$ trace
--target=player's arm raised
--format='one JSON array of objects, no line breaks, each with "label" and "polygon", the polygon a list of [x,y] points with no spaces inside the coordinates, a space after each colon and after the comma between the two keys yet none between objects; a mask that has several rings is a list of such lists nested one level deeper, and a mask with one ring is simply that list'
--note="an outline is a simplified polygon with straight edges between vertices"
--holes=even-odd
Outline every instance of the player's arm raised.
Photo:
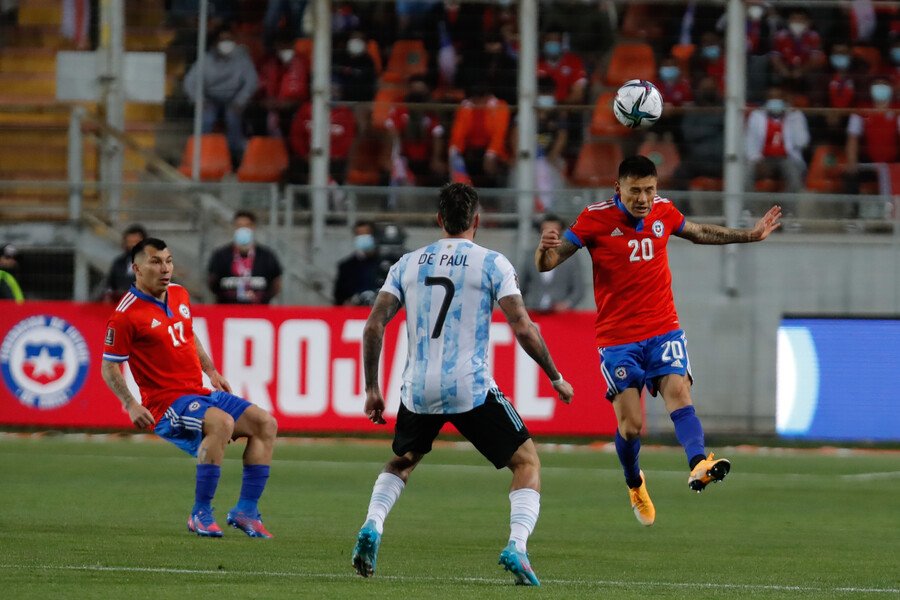
[{"label": "player's arm raised", "polygon": [[364,327],[363,338],[363,355],[366,395],[365,414],[375,424],[386,424],[383,414],[385,405],[382,393],[380,389],[378,368],[383,342],[385,327],[396,314],[400,308],[401,304],[399,299],[391,293],[381,291],[378,295]]},{"label": "player's arm raised", "polygon": [[707,244],[718,245],[736,243],[745,243],[761,241],[765,239],[774,231],[781,226],[780,219],[782,215],[782,208],[776,205],[771,208],[755,225],[752,229],[734,229],[711,224],[701,224],[685,221],[684,227],[676,235],[697,244]]},{"label": "player's arm raised", "polygon": [[137,428],[145,428],[155,424],[155,420],[150,412],[135,399],[129,390],[121,368],[121,363],[103,360],[101,366],[101,374],[108,387],[122,403],[132,422]]},{"label": "player's arm raised", "polygon": [[230,385],[224,377],[218,372],[210,358],[203,347],[199,339],[195,336],[194,340],[197,353],[202,370],[209,378],[211,383],[215,389],[229,393],[232,392]]},{"label": "player's arm raised", "polygon": [[560,237],[557,231],[552,228],[549,228],[543,232],[537,249],[535,253],[535,263],[538,271],[543,272],[551,270],[571,256],[578,250],[578,247],[568,240]]},{"label": "player's arm raised", "polygon": [[517,294],[512,294],[499,299],[499,305],[512,329],[518,342],[526,352],[542,369],[549,378],[561,401],[567,404],[571,402],[573,395],[572,385],[565,381],[555,365],[542,336],[528,314],[521,296]]}]

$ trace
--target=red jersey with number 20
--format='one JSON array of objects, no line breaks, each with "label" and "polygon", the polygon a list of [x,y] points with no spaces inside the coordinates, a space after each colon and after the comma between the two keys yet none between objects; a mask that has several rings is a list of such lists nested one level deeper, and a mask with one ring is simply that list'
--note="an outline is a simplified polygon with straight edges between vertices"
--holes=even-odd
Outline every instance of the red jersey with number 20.
[{"label": "red jersey with number 20", "polygon": [[108,320],[103,359],[112,362],[128,362],[133,376],[141,391],[141,401],[158,422],[176,399],[187,394],[207,395],[212,391],[202,386],[202,372],[194,340],[188,292],[181,285],[169,284],[165,303],[159,301],[134,287],[123,297]]},{"label": "red jersey with number 20", "polygon": [[612,199],[587,206],[563,236],[579,247],[587,247],[592,259],[593,281],[597,313],[595,325],[597,347],[605,347],[641,341],[679,328],[671,285],[666,246],[670,235],[681,230],[686,219],[668,200],[655,196],[649,216],[637,220],[629,213],[616,194]]}]

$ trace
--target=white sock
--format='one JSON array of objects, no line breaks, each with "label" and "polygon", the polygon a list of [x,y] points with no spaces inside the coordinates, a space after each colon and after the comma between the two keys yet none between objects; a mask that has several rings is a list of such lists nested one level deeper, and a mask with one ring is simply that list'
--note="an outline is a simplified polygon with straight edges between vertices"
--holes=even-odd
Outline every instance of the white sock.
[{"label": "white sock", "polygon": [[387,515],[405,487],[404,481],[392,473],[381,473],[376,480],[371,497],[366,520],[371,520],[375,522],[375,527],[379,534],[383,533],[384,522]]},{"label": "white sock", "polygon": [[511,505],[510,524],[510,541],[515,541],[517,552],[527,552],[527,539],[535,528],[540,509],[540,493],[533,489],[523,488],[513,491],[509,495]]}]

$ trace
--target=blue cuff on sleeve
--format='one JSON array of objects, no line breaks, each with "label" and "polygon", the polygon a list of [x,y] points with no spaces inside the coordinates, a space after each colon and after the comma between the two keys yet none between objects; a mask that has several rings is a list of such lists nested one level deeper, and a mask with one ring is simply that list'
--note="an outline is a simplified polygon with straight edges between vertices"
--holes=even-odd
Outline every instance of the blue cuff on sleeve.
[{"label": "blue cuff on sleeve", "polygon": [[575,245],[579,248],[584,247],[584,244],[571,230],[567,229],[564,233],[563,237]]}]

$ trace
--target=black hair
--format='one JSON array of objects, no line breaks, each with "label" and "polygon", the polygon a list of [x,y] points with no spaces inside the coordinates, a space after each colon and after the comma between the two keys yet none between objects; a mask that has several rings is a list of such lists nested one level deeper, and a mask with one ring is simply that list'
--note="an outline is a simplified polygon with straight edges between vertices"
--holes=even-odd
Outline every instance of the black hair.
[{"label": "black hair", "polygon": [[463,183],[451,183],[445,185],[441,190],[439,195],[438,212],[441,218],[444,230],[451,235],[458,235],[468,230],[472,225],[479,208],[479,199],[477,191],[471,186]]},{"label": "black hair", "polygon": [[558,224],[564,225],[564,221],[558,215],[551,213],[545,213],[541,221],[542,225],[549,222],[560,223]]},{"label": "black hair", "polygon": [[242,218],[241,217],[249,219],[253,225],[256,225],[257,221],[256,215],[250,211],[244,210],[240,210],[235,212],[232,222],[236,222],[238,218]]},{"label": "black hair", "polygon": [[635,155],[624,159],[620,164],[618,170],[618,180],[621,182],[624,178],[633,177],[638,179],[650,176],[657,177],[657,171],[656,166],[653,161],[646,157],[641,155]]},{"label": "black hair", "polygon": [[376,226],[374,222],[370,220],[360,220],[355,223],[353,228],[355,232],[355,230],[360,227],[364,227],[364,226],[368,227],[374,236],[376,230]]},{"label": "black hair", "polygon": [[128,235],[139,234],[142,236],[142,239],[146,239],[148,237],[148,233],[146,229],[142,225],[138,224],[132,224],[125,229],[123,233],[123,238]]},{"label": "black hair", "polygon": [[132,263],[136,262],[136,257],[148,246],[152,247],[160,251],[166,249],[167,245],[163,240],[156,238],[146,238],[137,244],[136,244],[131,253],[131,257]]}]

